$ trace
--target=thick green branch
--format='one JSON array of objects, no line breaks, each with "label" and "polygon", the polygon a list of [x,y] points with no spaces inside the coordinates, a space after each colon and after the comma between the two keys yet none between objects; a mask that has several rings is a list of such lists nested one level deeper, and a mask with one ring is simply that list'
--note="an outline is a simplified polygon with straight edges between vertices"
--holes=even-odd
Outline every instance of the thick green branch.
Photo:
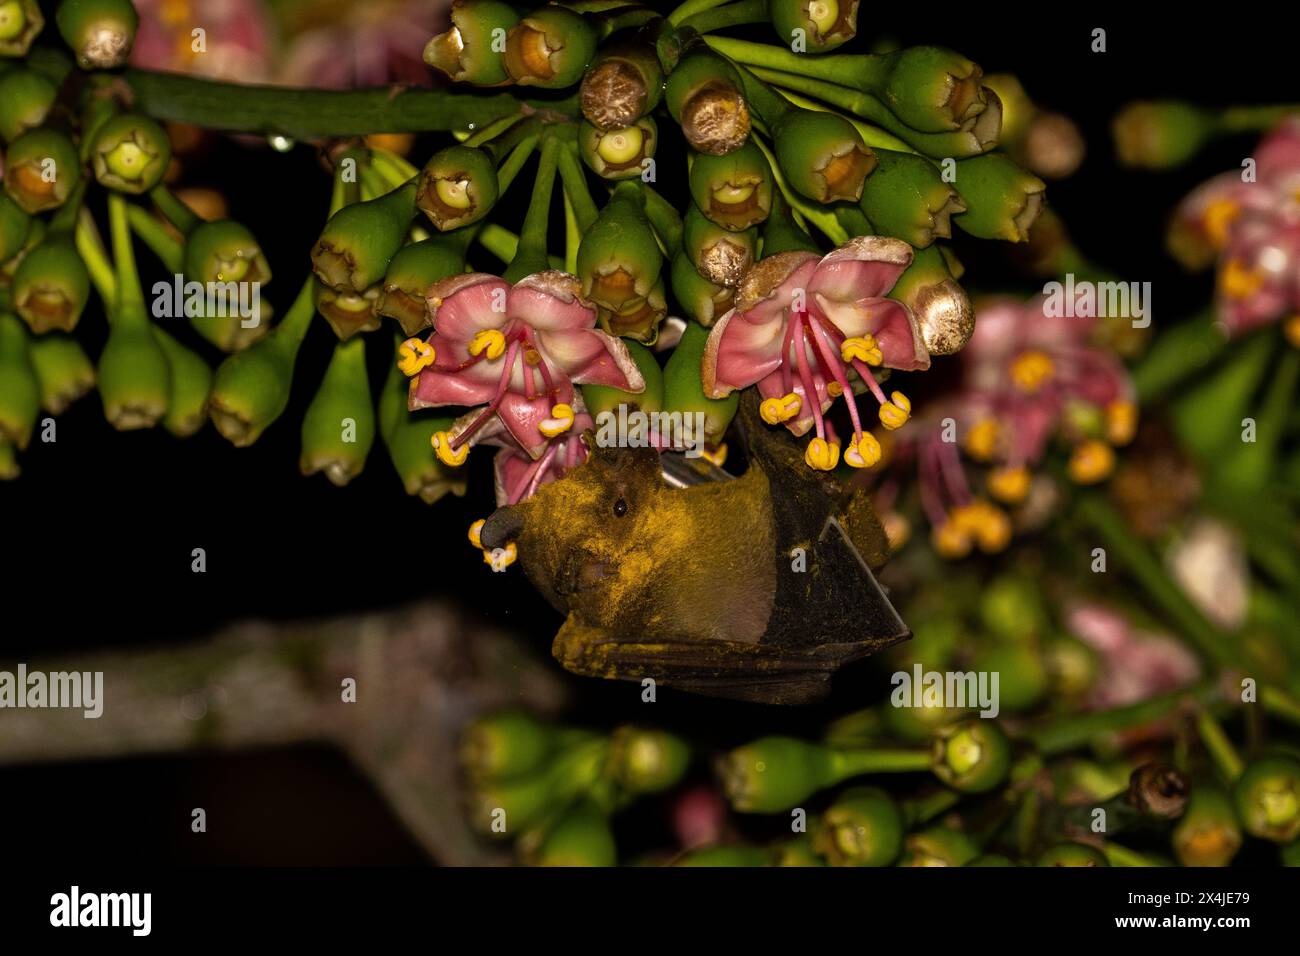
[{"label": "thick green branch", "polygon": [[184,122],[211,129],[308,139],[390,132],[414,132],[461,129],[484,124],[526,108],[547,109],[566,114],[576,114],[576,97],[559,100],[521,100],[507,93],[451,92],[422,89],[383,88],[352,91],[340,91],[223,83],[175,74],[130,70],[124,74],[136,97],[136,108],[156,119]]}]

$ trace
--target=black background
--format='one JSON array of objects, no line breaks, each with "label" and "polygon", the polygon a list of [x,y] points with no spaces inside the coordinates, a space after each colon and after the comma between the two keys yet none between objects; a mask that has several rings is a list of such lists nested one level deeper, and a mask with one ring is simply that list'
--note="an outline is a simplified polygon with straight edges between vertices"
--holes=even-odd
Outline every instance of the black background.
[{"label": "black background", "polygon": [[[234,449],[210,427],[183,443],[157,431],[116,433],[104,422],[97,397],[84,400],[58,420],[58,443],[33,445],[21,458],[23,477],[0,487],[0,662],[26,661],[71,649],[183,642],[246,616],[290,618],[383,607],[432,594],[463,602],[486,621],[523,631],[544,656],[560,618],[529,589],[519,571],[494,575],[464,542],[464,528],[492,508],[488,454],[476,456],[469,497],[428,507],[404,495],[381,447],[375,447],[365,472],[344,490],[297,473],[298,425],[322,374],[335,338],[319,319],[300,355],[290,408],[252,449]],[[992,72],[1014,70],[1036,101],[1074,117],[1090,145],[1088,160],[1073,180],[1049,185],[1048,196],[1087,255],[1128,280],[1153,282],[1156,325],[1189,315],[1209,299],[1210,278],[1184,276],[1162,251],[1168,211],[1193,185],[1249,156],[1254,137],[1217,143],[1189,167],[1159,176],[1119,169],[1112,159],[1107,123],[1118,107],[1133,98],[1179,97],[1210,104],[1298,101],[1292,26],[1264,21],[1261,8],[1111,7],[1046,4],[1034,8],[912,3],[862,5],[860,32],[953,46]],[[0,769],[0,813],[10,854],[106,861],[123,854],[142,862],[364,863],[421,861],[424,857],[370,788],[341,757],[323,749],[303,748],[259,754],[141,759],[100,764]],[[324,218],[330,184],[311,146],[284,154],[224,141],[187,166],[187,181],[223,188],[233,211],[259,234],[276,275],[265,294],[283,312],[308,267],[307,254]],[[798,713],[701,700],[664,692],[653,719],[691,734],[729,742],[767,730],[792,732],[865,702],[860,680],[849,674],[828,706]],[[574,679],[578,720],[600,725],[646,716],[634,686]],[[996,258],[983,251],[965,255],[981,288],[1032,291]],[[221,841],[190,839],[189,810],[198,800],[226,821]],[[102,315],[93,306],[82,320],[82,341],[95,356],[103,340]],[[387,349],[371,348],[372,381],[378,387]],[[194,547],[207,549],[207,574],[189,570]],[[1090,52],[1094,27],[1107,29],[1108,52]],[[651,822],[633,817],[623,828]]]}]

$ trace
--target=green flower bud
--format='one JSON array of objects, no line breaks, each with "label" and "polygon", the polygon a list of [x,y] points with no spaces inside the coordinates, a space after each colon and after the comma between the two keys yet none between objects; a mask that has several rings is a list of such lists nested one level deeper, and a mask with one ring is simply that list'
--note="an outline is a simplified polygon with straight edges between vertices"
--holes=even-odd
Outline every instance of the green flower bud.
[{"label": "green flower bud", "polygon": [[235,309],[215,310],[199,315],[188,316],[189,325],[204,339],[222,351],[229,353],[243,350],[266,336],[271,327],[274,310],[269,302],[260,300],[258,319],[256,325],[245,325],[245,319]]},{"label": "green flower bud", "polygon": [[741,231],[764,221],[772,209],[772,175],[765,156],[756,144],[750,142],[723,156],[698,155],[692,164],[689,177],[691,195],[697,207],[711,221],[731,231]]},{"label": "green flower bud", "polygon": [[1126,166],[1149,169],[1166,169],[1182,165],[1188,161],[1216,135],[1219,127],[1213,112],[1180,101],[1147,101],[1130,103],[1118,113],[1112,123],[1112,134],[1119,161]]},{"label": "green flower bud", "polygon": [[978,848],[966,834],[948,827],[936,826],[908,835],[904,841],[904,853],[898,865],[910,867],[963,867],[978,856]]},{"label": "green flower bud", "polygon": [[7,141],[12,141],[25,132],[38,127],[44,122],[57,95],[57,88],[47,77],[33,70],[19,68],[0,76],[0,137]]},{"label": "green flower bud", "polygon": [[1110,863],[1103,852],[1090,845],[1073,842],[1068,842],[1055,845],[1043,851],[1037,859],[1035,865],[1041,867],[1109,867]]},{"label": "green flower bud", "polygon": [[21,468],[18,463],[16,452],[11,444],[0,435],[0,481],[7,481],[16,480],[21,474]]},{"label": "green flower bud", "polygon": [[778,190],[773,195],[772,210],[764,226],[762,234],[762,253],[764,258],[783,252],[796,251],[811,252],[820,256],[822,251],[794,218],[791,208]]},{"label": "green flower bud", "polygon": [[339,291],[361,293],[382,280],[390,260],[401,247],[415,214],[416,184],[410,183],[381,197],[344,206],[331,216],[312,251],[313,269],[326,286]]},{"label": "green flower bud", "polygon": [[254,444],[266,428],[282,414],[289,401],[290,388],[298,349],[314,314],[314,282],[310,279],[303,287],[281,323],[267,335],[245,349],[228,356],[216,370],[209,405],[210,415],[219,432],[239,448]]},{"label": "green flower bud", "polygon": [[868,57],[866,89],[876,95],[898,119],[920,132],[941,132],[961,128],[972,122],[986,107],[986,95],[981,85],[982,71],[978,65],[954,51],[935,46],[918,46],[899,49],[890,53]]},{"label": "green flower bud", "polygon": [[937,245],[915,250],[912,263],[899,278],[889,295],[908,306],[916,317],[924,344],[931,355],[947,355],[961,351],[974,332],[975,314],[969,297],[961,285],[953,278],[942,250]]},{"label": "green flower bud", "polygon": [[585,120],[580,126],[578,137],[581,154],[586,165],[603,178],[613,180],[640,178],[647,167],[646,161],[653,159],[658,141],[657,123],[647,114],[626,127],[616,127],[603,131]]},{"label": "green flower bud", "polygon": [[687,210],[683,220],[683,249],[696,269],[703,277],[716,284],[736,288],[754,260],[757,241],[757,231],[753,229],[738,232],[723,228],[708,219],[693,203]]},{"label": "green flower bud", "polygon": [[931,751],[933,771],[943,783],[963,793],[980,793],[993,789],[1005,780],[1010,768],[1010,743],[1001,729],[989,719],[977,718],[952,725],[939,730],[935,736]]},{"label": "green flower bud", "polygon": [[43,126],[22,134],[10,144],[5,163],[4,182],[6,192],[29,215],[60,207],[64,203],[80,179],[81,173],[76,151],[67,135]]},{"label": "green flower bud", "polygon": [[491,157],[484,149],[455,145],[436,152],[421,172],[415,203],[439,231],[445,232],[480,220],[490,211],[498,197],[498,182],[496,168]]},{"label": "green flower bud", "polygon": [[1049,678],[1046,662],[1037,648],[1027,644],[1000,644],[989,647],[975,656],[971,666],[976,671],[999,674],[999,703],[1001,710],[1010,713],[1021,713],[1031,709],[1043,700],[1048,690]]},{"label": "green flower bud", "polygon": [[1214,785],[1196,784],[1191,791],[1185,811],[1172,832],[1171,842],[1178,861],[1184,866],[1222,867],[1229,865],[1242,845],[1243,837],[1230,797]]},{"label": "green flower bud", "polygon": [[460,755],[462,768],[474,779],[489,779],[521,775],[537,770],[556,748],[558,735],[556,728],[523,711],[504,711],[477,718],[462,732]]},{"label": "green flower bud", "polygon": [[644,298],[630,302],[619,312],[599,311],[600,327],[610,334],[623,337],[651,346],[657,341],[660,325],[667,313],[664,282],[660,278]]},{"label": "green flower bud", "polygon": [[123,431],[154,427],[167,412],[171,388],[169,364],[152,326],[143,314],[123,313],[112,317],[109,337],[99,359],[97,374],[105,417],[114,428]]},{"label": "green flower bud", "polygon": [[711,327],[716,320],[732,308],[735,296],[734,288],[715,284],[701,275],[685,252],[679,250],[673,258],[670,276],[673,294],[682,310],[691,318],[706,328]]},{"label": "green flower bud", "polygon": [[769,852],[761,848],[748,846],[712,846],[691,851],[674,862],[673,866],[686,867],[763,867],[771,864]]},{"label": "green flower bud", "polygon": [[649,413],[659,411],[663,408],[663,393],[664,389],[663,372],[654,353],[648,347],[631,340],[623,342],[645,381],[645,389],[637,393],[627,392],[610,386],[594,385],[584,385],[580,387],[586,409],[595,421],[602,414],[617,414],[620,406],[626,406],[629,411],[637,410]]},{"label": "green flower bud", "polygon": [[0,194],[0,263],[6,263],[24,249],[31,226],[31,218],[22,207],[6,194]]},{"label": "green flower bud", "polygon": [[106,120],[98,127],[91,150],[91,164],[97,180],[108,188],[131,194],[145,193],[160,183],[171,159],[171,145],[166,133],[160,125],[150,118],[137,114],[120,114]]},{"label": "green flower bud", "polygon": [[600,130],[605,131],[628,127],[655,108],[661,99],[664,82],[663,70],[652,45],[637,39],[602,50],[583,77],[580,92],[580,105],[584,116],[589,123]]},{"label": "green flower bud", "polygon": [[213,375],[208,365],[199,355],[182,345],[168,333],[155,326],[153,333],[167,360],[170,386],[167,411],[161,422],[165,429],[177,437],[189,437],[201,429],[208,417],[208,404]]},{"label": "green flower bud", "polygon": [[33,41],[43,28],[45,22],[36,0],[0,0],[0,57],[19,58],[26,56]]},{"label": "green flower bud", "polygon": [[1085,642],[1067,635],[1059,635],[1050,639],[1043,650],[1053,695],[1066,699],[1079,699],[1093,687],[1099,672],[1099,666],[1096,652]]},{"label": "green flower bud", "polygon": [[17,318],[9,314],[0,313],[0,444],[12,445],[20,449],[26,448],[32,434],[40,404],[40,391],[38,378],[30,358],[27,332]]},{"label": "green flower bud", "polygon": [[44,240],[50,231],[44,219],[30,218],[27,236],[21,247],[9,258],[0,263],[0,288],[9,286],[18,268],[27,254]]},{"label": "green flower bud", "polygon": [[1005,573],[994,579],[981,593],[979,599],[980,620],[992,634],[1014,640],[1030,640],[1045,633],[1048,622],[1047,613],[1038,584],[1030,577]]},{"label": "green flower bud", "polygon": [[437,414],[430,411],[408,412],[408,378],[398,370],[395,356],[380,401],[378,413],[380,433],[395,469],[408,495],[417,496],[430,505],[449,493],[459,497],[465,494],[467,483],[467,469],[446,467],[430,452],[432,436],[437,432],[450,430],[455,416]]},{"label": "green flower bud", "polygon": [[232,220],[202,221],[187,235],[184,264],[185,274],[189,279],[203,283],[214,282],[244,282],[264,284],[270,281],[271,273],[266,259],[256,239],[247,227]]},{"label": "green flower bud", "polygon": [[70,237],[59,235],[48,238],[25,256],[15,272],[12,286],[15,309],[37,335],[53,330],[73,331],[89,298],[90,284],[88,272]]},{"label": "green flower bud", "polygon": [[978,238],[1022,242],[1027,240],[1030,228],[1043,209],[1045,185],[1040,179],[1022,169],[1003,154],[987,154],[957,161],[955,184],[967,210],[956,216],[955,221],[962,230]]},{"label": "green flower bud", "polygon": [[337,290],[319,286],[316,307],[340,340],[346,340],[360,333],[373,331],[381,327],[381,318],[377,310],[378,300],[382,292],[382,284],[377,284],[360,293],[354,293],[349,290]]},{"label": "green flower bud", "polygon": [[479,832],[496,837],[519,835],[538,825],[573,801],[578,794],[589,791],[600,779],[608,752],[608,743],[603,739],[585,739],[575,743],[553,756],[533,773],[479,782],[470,802],[469,823]]},{"label": "green flower bud", "polygon": [[667,78],[664,99],[671,116],[678,122],[690,146],[702,154],[723,155],[741,147],[748,138],[751,125],[750,113],[739,74],[729,61],[703,47],[696,47],[685,54]]},{"label": "green flower bud", "polygon": [[712,445],[721,441],[738,408],[740,392],[736,391],[721,399],[712,399],[705,396],[701,378],[701,369],[709,333],[702,325],[688,323],[664,370],[664,410],[685,414],[704,413],[705,440]]},{"label": "green flower bud", "polygon": [[917,154],[877,149],[878,166],[864,182],[859,206],[879,233],[900,238],[917,248],[927,247],[937,238],[951,238],[951,216],[965,211],[966,207],[956,189],[943,180],[939,170],[932,162]]},{"label": "green flower bud", "polygon": [[814,848],[812,840],[809,835],[805,834],[789,840],[775,848],[775,858],[774,865],[781,867],[823,867],[827,865]]},{"label": "green flower bud", "polygon": [[834,49],[856,36],[859,0],[769,0],[769,11],[772,24],[782,43],[789,45],[801,39],[807,52],[824,53]]},{"label": "green flower bud", "polygon": [[838,200],[859,201],[865,182],[876,166],[876,159],[853,124],[836,113],[792,108],[778,123],[773,135],[774,152],[786,181],[800,194],[819,203],[830,203]]},{"label": "green flower bud", "polygon": [[1246,832],[1253,836],[1281,844],[1289,843],[1300,836],[1300,762],[1287,754],[1257,759],[1247,766],[1235,784],[1234,797],[1238,815]]},{"label": "green flower bud", "polygon": [[377,313],[395,318],[407,336],[412,336],[431,325],[426,299],[429,288],[438,280],[464,272],[464,254],[455,244],[428,239],[404,246],[390,261],[377,304]]},{"label": "green flower bud", "polygon": [[589,801],[585,800],[566,812],[546,830],[538,848],[528,861],[534,865],[548,867],[552,866],[569,867],[581,866],[592,867],[611,867],[617,865],[617,850],[607,815]]},{"label": "green flower bud", "polygon": [[880,867],[891,865],[901,852],[905,827],[902,813],[894,800],[879,788],[868,787],[850,789],[839,796],[815,825],[812,835],[814,849],[832,866]]},{"label": "green flower bud", "polygon": [[365,362],[365,341],[355,338],[337,344],[321,385],[307,410],[302,423],[302,449],[299,463],[301,472],[305,475],[323,472],[335,486],[344,486],[362,471],[375,435],[375,419]]},{"label": "green flower bud", "polygon": [[430,39],[424,50],[423,58],[428,65],[442,71],[454,82],[465,82],[480,85],[498,85],[509,81],[502,54],[493,48],[495,31],[507,31],[518,22],[518,14],[509,3],[498,0],[454,0],[450,13],[452,25],[449,30]]},{"label": "green flower bud", "polygon": [[54,415],[61,415],[70,404],[89,392],[95,386],[95,371],[93,365],[79,343],[71,336],[58,333],[50,333],[33,338],[29,344],[29,357],[38,381],[41,408]]},{"label": "green flower bud", "polygon": [[609,773],[624,791],[633,794],[646,794],[660,792],[676,784],[682,777],[690,761],[690,749],[680,738],[662,731],[626,725],[615,729],[610,740]]},{"label": "green flower bud", "polygon": [[[621,184],[615,190],[609,202],[583,237],[577,255],[576,272],[582,284],[583,294],[604,313],[627,314],[642,305],[658,281],[663,259],[656,237],[644,212],[644,204],[638,184]],[[602,325],[608,325],[608,315],[602,315]]]},{"label": "green flower bud", "polygon": [[62,0],[55,15],[55,20],[61,35],[76,56],[78,65],[87,70],[105,70],[120,67],[128,61],[138,25],[138,16],[131,0]]},{"label": "green flower bud", "polygon": [[967,867],[979,868],[990,867],[1014,867],[1018,865],[1007,857],[997,854],[982,854],[964,865]]},{"label": "green flower bud", "polygon": [[596,29],[582,16],[562,7],[548,6],[537,9],[523,18],[508,31],[503,59],[506,72],[520,86],[536,86],[548,89],[560,89],[571,86],[579,81],[597,49]]}]

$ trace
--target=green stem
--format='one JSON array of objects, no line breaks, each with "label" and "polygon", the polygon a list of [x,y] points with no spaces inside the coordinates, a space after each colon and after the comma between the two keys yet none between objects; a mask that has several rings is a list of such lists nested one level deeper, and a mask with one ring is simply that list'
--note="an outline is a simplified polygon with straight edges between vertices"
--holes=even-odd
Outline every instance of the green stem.
[{"label": "green stem", "polygon": [[128,210],[128,218],[133,231],[157,257],[168,271],[174,274],[182,274],[184,270],[184,246],[153,216],[144,208],[133,203]]},{"label": "green stem", "polygon": [[692,17],[723,5],[730,0],[685,0],[668,15],[667,20],[672,26],[679,26],[686,20]]},{"label": "green stem", "polygon": [[396,93],[390,87],[347,91],[223,83],[182,75],[129,69],[122,75],[134,92],[136,109],[158,120],[184,122],[216,130],[315,139],[383,133],[457,130],[520,112],[523,104],[572,116],[578,113],[576,94],[560,100],[521,100],[507,93],[450,92],[409,88]]},{"label": "green stem", "polygon": [[562,193],[565,228],[565,247],[564,270],[575,275],[577,271],[577,256],[582,237],[583,231],[579,224],[569,190],[565,188]]},{"label": "green stem", "polygon": [[681,22],[682,27],[694,29],[701,34],[707,34],[714,31],[736,26],[769,22],[768,0],[740,0],[736,2],[714,8],[691,16]]},{"label": "green stem", "polygon": [[838,778],[842,779],[870,773],[916,772],[928,771],[933,763],[929,751],[903,750],[885,750],[870,749],[866,750],[836,750],[834,760]]},{"label": "green stem", "polygon": [[279,347],[285,349],[290,357],[295,356],[307,332],[316,313],[314,292],[316,280],[313,276],[308,276],[293,303],[270,335]]},{"label": "green stem", "polygon": [[1107,842],[1103,847],[1103,852],[1111,864],[1116,867],[1156,867],[1157,863],[1144,855],[1115,843]]},{"label": "green stem", "polygon": [[160,185],[152,189],[149,194],[151,199],[167,219],[184,235],[188,235],[201,221],[200,217],[182,201],[165,185]]},{"label": "green stem", "polygon": [[769,85],[759,78],[750,70],[743,66],[738,66],[737,69],[742,79],[744,95],[749,104],[758,115],[770,135],[783,118],[798,109],[779,94]]},{"label": "green stem", "polygon": [[496,120],[491,121],[471,134],[461,144],[469,147],[478,147],[495,138],[509,129],[520,120],[518,115],[509,114]]},{"label": "green stem", "polygon": [[683,228],[682,219],[676,208],[651,187],[643,184],[646,217],[670,256],[680,248]]},{"label": "green stem", "polygon": [[110,314],[117,297],[117,283],[113,266],[105,250],[92,216],[88,209],[83,208],[80,212],[75,231],[75,242],[77,250],[87,268],[90,277],[106,309]]},{"label": "green stem", "polygon": [[1237,106],[1223,109],[1218,116],[1218,124],[1221,130],[1227,133],[1250,132],[1261,132],[1271,129],[1288,116],[1300,113],[1300,104],[1284,104],[1278,105]]},{"label": "green stem", "polygon": [[1207,705],[1218,699],[1218,687],[1211,681],[1206,681],[1189,689],[1151,698],[1138,703],[1103,711],[1065,716],[1028,731],[1027,736],[1042,754],[1049,756],[1087,745],[1094,738],[1105,733],[1113,733],[1146,724],[1161,718],[1181,707],[1191,704]]},{"label": "green stem", "polygon": [[[868,147],[911,153],[920,155],[919,151],[903,140],[876,126],[869,124],[856,116],[844,116],[856,128]],[[796,106],[823,112],[836,112],[828,106],[788,89],[776,89],[777,93]]]},{"label": "green stem", "polygon": [[962,795],[953,790],[944,789],[934,791],[926,796],[904,801],[901,806],[907,828],[911,829],[919,826],[939,816],[955,806],[960,802]]},{"label": "green stem", "polygon": [[1208,310],[1191,319],[1174,325],[1158,336],[1145,356],[1133,369],[1133,379],[1140,405],[1144,406],[1158,399],[1195,372],[1208,366],[1227,344],[1226,336],[1215,326],[1213,313]]},{"label": "green stem", "polygon": [[566,198],[572,205],[575,218],[579,229],[583,232],[590,228],[597,218],[599,213],[595,202],[591,195],[579,156],[576,142],[566,142],[558,157],[559,169]]},{"label": "green stem", "polygon": [[1295,726],[1300,727],[1300,702],[1283,691],[1275,687],[1265,686],[1260,689],[1259,701],[1268,713],[1290,723]]},{"label": "green stem", "polygon": [[544,136],[533,191],[521,231],[517,253],[503,277],[512,283],[532,273],[546,270],[549,266],[547,255],[547,232],[554,189],[560,145],[556,136]]},{"label": "green stem", "polygon": [[1219,723],[1208,711],[1202,710],[1197,716],[1197,729],[1203,743],[1225,781],[1230,784],[1235,782],[1243,770],[1243,763],[1235,748]]},{"label": "green stem", "polygon": [[805,219],[817,227],[834,245],[838,246],[848,241],[850,235],[830,208],[820,207],[793,192],[789,187],[780,171],[776,158],[768,146],[757,136],[751,136],[752,141],[759,147],[766,157],[774,180],[778,186],[786,202]]},{"label": "green stem", "polygon": [[483,225],[476,238],[480,245],[490,253],[504,263],[508,264],[516,257],[518,250],[518,239],[515,235],[496,223],[487,222]]},{"label": "green stem", "polygon": [[108,206],[110,225],[110,237],[116,269],[117,291],[116,311],[119,316],[144,312],[144,296],[137,268],[128,216],[128,200],[120,194],[110,191],[108,195]]},{"label": "green stem", "polygon": [[1178,585],[1170,579],[1159,561],[1140,540],[1133,535],[1120,515],[1098,494],[1087,494],[1080,497],[1076,512],[1097,531],[1107,548],[1120,558],[1123,565],[1144,588],[1150,598],[1168,614],[1173,623],[1187,635],[1207,659],[1221,665],[1233,666],[1238,663],[1232,642],[1203,616]]}]

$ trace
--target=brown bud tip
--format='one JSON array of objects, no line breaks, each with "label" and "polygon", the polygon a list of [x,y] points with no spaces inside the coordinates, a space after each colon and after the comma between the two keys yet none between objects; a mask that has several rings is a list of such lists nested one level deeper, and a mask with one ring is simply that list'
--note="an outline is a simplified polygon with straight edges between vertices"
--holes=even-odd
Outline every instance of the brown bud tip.
[{"label": "brown bud tip", "polygon": [[987,106],[987,90],[982,85],[983,71],[977,66],[966,76],[950,75],[949,95],[945,105],[957,123],[961,124],[972,123],[984,112]]},{"label": "brown bud tip", "polygon": [[751,253],[748,247],[731,241],[724,237],[702,250],[698,267],[701,274],[715,284],[734,288],[740,284],[752,262]]},{"label": "brown bud tip", "polygon": [[1190,790],[1188,782],[1184,776],[1171,766],[1159,763],[1148,763],[1137,768],[1131,775],[1127,801],[1142,814],[1166,820],[1179,818],[1186,807]]},{"label": "brown bud tip", "polygon": [[1003,108],[1001,100],[991,88],[984,87],[983,91],[985,106],[974,119],[969,131],[984,152],[996,146],[1001,133],[1003,116]]},{"label": "brown bud tip", "polygon": [[1026,133],[1024,144],[1024,156],[1026,165],[1035,173],[1046,178],[1061,179],[1072,175],[1083,161],[1085,145],[1082,135],[1076,124],[1067,115],[1051,112],[1043,112],[1035,116]]},{"label": "brown bud tip", "polygon": [[711,155],[724,155],[738,149],[748,138],[751,122],[748,106],[743,96],[730,84],[715,81],[705,84],[682,107],[681,127],[690,145],[697,151]]},{"label": "brown bud tip", "polygon": [[918,293],[912,307],[916,317],[924,346],[931,355],[946,355],[958,353],[969,340],[975,328],[975,313],[968,296],[962,286],[952,279],[945,280],[922,288]]},{"label": "brown bud tip", "polygon": [[581,109],[587,120],[602,131],[631,126],[645,111],[648,95],[643,77],[633,65],[622,60],[610,59],[597,64],[584,75],[580,92]]}]

